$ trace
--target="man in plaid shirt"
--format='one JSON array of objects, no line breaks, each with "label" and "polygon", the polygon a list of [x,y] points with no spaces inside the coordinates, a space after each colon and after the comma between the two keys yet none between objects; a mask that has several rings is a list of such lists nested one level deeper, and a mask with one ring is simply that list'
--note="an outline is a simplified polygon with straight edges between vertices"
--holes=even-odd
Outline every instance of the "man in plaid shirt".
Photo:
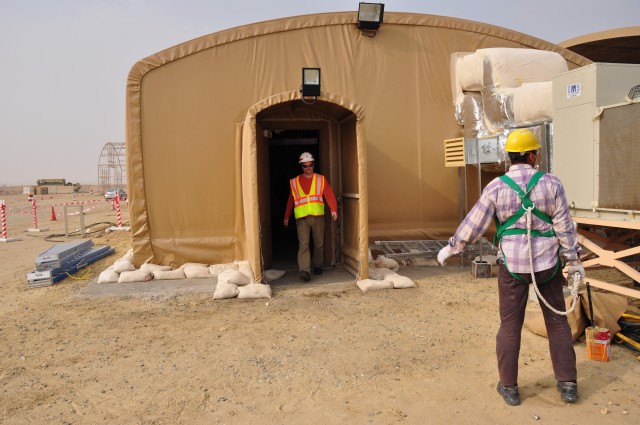
[{"label": "man in plaid shirt", "polygon": [[[567,283],[562,273],[562,257],[569,265],[568,274],[579,273],[584,279],[585,273],[579,258],[581,250],[578,244],[576,230],[570,216],[563,186],[558,178],[549,174],[538,173],[534,168],[537,152],[540,146],[535,135],[530,130],[518,129],[509,134],[505,147],[512,164],[506,175],[491,181],[482,192],[481,197],[460,225],[454,235],[438,255],[438,261],[442,266],[450,256],[461,253],[465,248],[466,244],[478,240],[496,216],[500,224],[498,232],[500,253],[498,282],[499,296],[500,327],[496,339],[496,348],[500,381],[496,388],[507,404],[515,406],[520,404],[517,380],[521,334],[530,285],[532,281],[527,234],[526,208],[531,208],[531,253],[533,257],[533,271],[541,294],[555,310],[566,311],[562,287]],[[556,314],[541,302],[542,311],[549,340],[550,354],[562,401],[573,403],[577,398],[577,382],[576,359],[571,331],[566,316]]]}]

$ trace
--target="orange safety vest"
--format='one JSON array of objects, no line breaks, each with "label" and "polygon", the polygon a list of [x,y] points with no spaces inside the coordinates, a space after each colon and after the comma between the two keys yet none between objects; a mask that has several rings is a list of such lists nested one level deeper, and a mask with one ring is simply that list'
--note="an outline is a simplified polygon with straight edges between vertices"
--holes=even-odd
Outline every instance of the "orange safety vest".
[{"label": "orange safety vest", "polygon": [[296,219],[308,216],[320,216],[324,215],[324,200],[323,195],[325,183],[325,179],[321,174],[314,173],[309,194],[305,194],[299,182],[300,176],[297,177],[290,180],[290,185],[294,201],[294,214]]}]

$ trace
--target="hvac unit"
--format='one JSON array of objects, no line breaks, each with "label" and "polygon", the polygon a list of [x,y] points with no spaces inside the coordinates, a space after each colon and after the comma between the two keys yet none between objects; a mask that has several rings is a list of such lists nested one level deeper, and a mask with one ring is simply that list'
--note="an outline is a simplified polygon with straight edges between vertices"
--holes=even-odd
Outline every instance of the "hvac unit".
[{"label": "hvac unit", "polygon": [[637,93],[640,82],[640,65],[623,64],[595,63],[558,75],[553,82],[554,120],[553,129],[552,172],[562,180],[573,216],[620,221],[640,221],[640,98]]}]

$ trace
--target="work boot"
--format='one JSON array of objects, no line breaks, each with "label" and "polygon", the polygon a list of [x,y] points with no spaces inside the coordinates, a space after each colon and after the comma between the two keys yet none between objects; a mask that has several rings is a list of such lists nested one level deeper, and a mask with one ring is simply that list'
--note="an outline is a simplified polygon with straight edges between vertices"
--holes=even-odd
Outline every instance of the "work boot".
[{"label": "work boot", "polygon": [[309,272],[305,271],[300,271],[299,274],[300,279],[301,279],[306,282],[309,282],[310,280],[310,276]]},{"label": "work boot", "polygon": [[505,387],[499,382],[497,386],[497,391],[503,398],[506,403],[511,406],[516,406],[521,404],[517,385],[512,387]]},{"label": "work boot", "polygon": [[575,403],[577,399],[577,383],[569,381],[559,381],[557,384],[557,388],[560,393],[562,400],[568,403]]},{"label": "work boot", "polygon": [[314,267],[313,272],[316,275],[322,275],[323,271],[324,270],[320,267]]}]

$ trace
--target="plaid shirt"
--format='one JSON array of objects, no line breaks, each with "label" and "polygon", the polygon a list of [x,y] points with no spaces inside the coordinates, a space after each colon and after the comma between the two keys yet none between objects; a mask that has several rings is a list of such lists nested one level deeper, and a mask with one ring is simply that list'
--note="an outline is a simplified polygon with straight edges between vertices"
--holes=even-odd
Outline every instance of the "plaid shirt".
[{"label": "plaid shirt", "polygon": [[[553,224],[548,224],[532,214],[532,229],[546,231],[553,228],[556,237],[532,237],[533,268],[535,272],[541,271],[554,267],[558,259],[558,249],[567,261],[575,260],[582,251],[578,244],[576,231],[570,215],[563,186],[558,178],[550,174],[545,174],[532,189],[529,196],[537,208],[551,217]],[[454,254],[462,253],[467,243],[477,241],[486,230],[497,214],[500,224],[512,217],[521,206],[521,202],[516,192],[500,179],[496,178],[485,187],[480,198],[458,228],[456,232],[449,242]],[[527,234],[503,236],[499,247],[510,271],[517,273],[530,273]],[[528,164],[516,164],[511,166],[506,175],[513,179],[525,192],[528,182],[536,171]],[[526,213],[512,227],[526,229]]]}]

